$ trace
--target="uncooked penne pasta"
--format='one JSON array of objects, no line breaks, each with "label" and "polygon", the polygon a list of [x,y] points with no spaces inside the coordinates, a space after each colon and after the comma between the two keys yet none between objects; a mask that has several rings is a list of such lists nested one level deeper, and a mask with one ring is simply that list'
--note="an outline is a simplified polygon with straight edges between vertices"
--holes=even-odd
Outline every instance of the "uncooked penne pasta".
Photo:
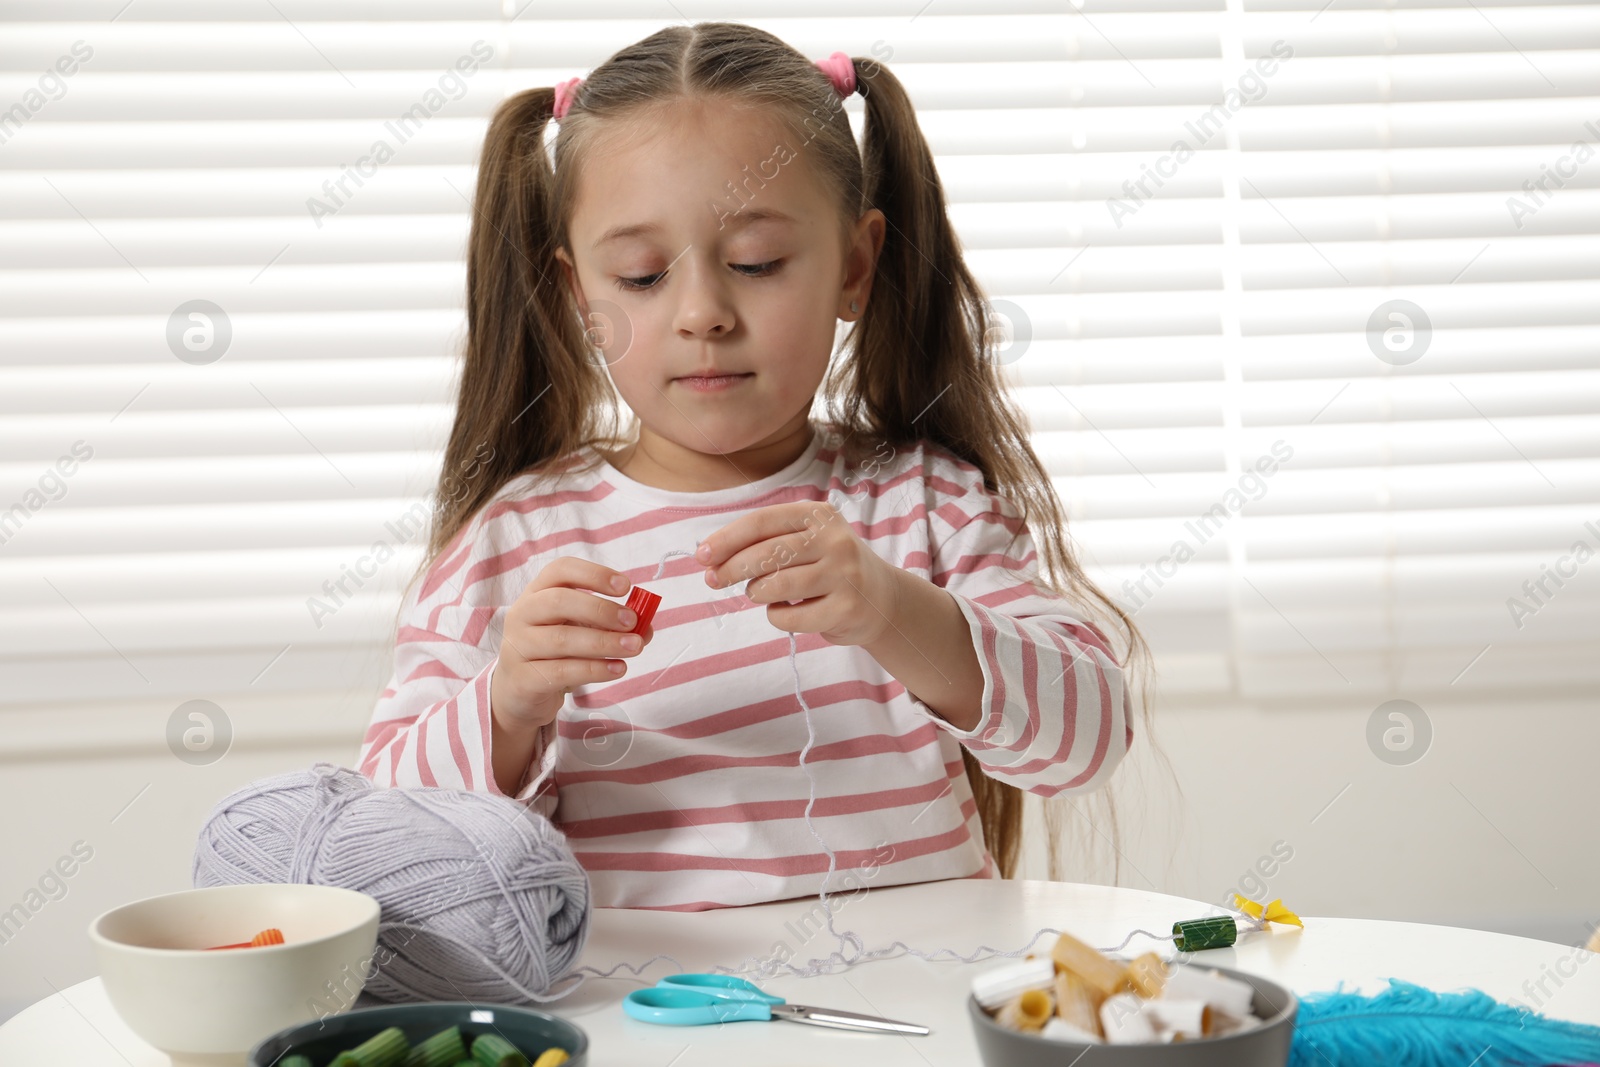
[{"label": "uncooked penne pasta", "polygon": [[1203,1000],[1214,1008],[1236,1018],[1243,1018],[1250,1015],[1254,1000],[1254,989],[1249,984],[1224,976],[1213,970],[1191,965],[1181,965],[1174,968],[1163,986],[1162,998],[1177,1000]]},{"label": "uncooked penne pasta", "polygon": [[1160,956],[1153,952],[1148,952],[1132,960],[1127,969],[1128,978],[1135,992],[1148,999],[1159,997],[1167,976],[1167,969]]},{"label": "uncooked penne pasta", "polygon": [[1052,949],[1052,958],[1063,967],[1082,978],[1105,997],[1130,988],[1126,964],[1111,959],[1087,944],[1063,932]]},{"label": "uncooked penne pasta", "polygon": [[1018,1031],[1031,1032],[1040,1031],[1051,1016],[1051,1004],[1049,995],[1041,989],[1026,990],[1001,1007],[995,1019],[999,1024]]},{"label": "uncooked penne pasta", "polygon": [[1145,1014],[1145,1008],[1150,1002],[1131,992],[1113,994],[1103,1002],[1100,1009],[1100,1018],[1106,1041],[1112,1044],[1128,1044],[1158,1041],[1157,1033],[1150,1017]]},{"label": "uncooked penne pasta", "polygon": [[1048,958],[1039,957],[1010,963],[987,971],[972,979],[972,993],[982,1008],[992,1011],[1029,989],[1046,989],[1051,986],[1055,975],[1053,962]]},{"label": "uncooked penne pasta", "polygon": [[1212,1024],[1212,1008],[1202,1000],[1178,1000],[1162,998],[1147,1001],[1145,1008],[1160,1029],[1180,1035],[1186,1040],[1199,1038],[1208,1034]]},{"label": "uncooked penne pasta", "polygon": [[1261,1020],[1252,1014],[1242,1018],[1237,1018],[1222,1012],[1213,1012],[1211,1028],[1205,1032],[1207,1037],[1219,1037],[1254,1028],[1261,1025]]},{"label": "uncooked penne pasta", "polygon": [[1056,1016],[1074,1028],[1102,1036],[1099,1019],[1099,1007],[1104,998],[1074,972],[1064,970],[1056,976],[1054,988]]},{"label": "uncooked penne pasta", "polygon": [[1039,1033],[1044,1038],[1082,1044],[1103,1044],[1104,1042],[1097,1029],[1093,1032],[1081,1029],[1058,1017],[1051,1017]]},{"label": "uncooked penne pasta", "polygon": [[1163,958],[1152,950],[1131,959],[1107,955],[1069,934],[1060,934],[1048,957],[1029,957],[986,972],[972,982],[973,997],[995,1023],[1008,1029],[1070,1045],[1121,1045],[1191,1043],[1264,1025],[1253,1013],[1257,992],[1253,985],[1207,967]]}]

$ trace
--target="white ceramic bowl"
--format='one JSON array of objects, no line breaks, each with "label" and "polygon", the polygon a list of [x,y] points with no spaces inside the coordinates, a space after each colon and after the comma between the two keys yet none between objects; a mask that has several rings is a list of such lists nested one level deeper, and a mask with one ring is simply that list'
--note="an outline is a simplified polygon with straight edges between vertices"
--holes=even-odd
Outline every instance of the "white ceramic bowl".
[{"label": "white ceramic bowl", "polygon": [[[349,1010],[372,971],[380,907],[371,895],[340,888],[302,884],[247,884],[197,889],[152,897],[106,911],[89,925],[107,998],[132,1031],[183,1067],[243,1067],[249,1049],[267,1036],[294,1024]],[[281,945],[214,951],[208,946],[245,942],[269,926],[280,929],[286,941]]]}]

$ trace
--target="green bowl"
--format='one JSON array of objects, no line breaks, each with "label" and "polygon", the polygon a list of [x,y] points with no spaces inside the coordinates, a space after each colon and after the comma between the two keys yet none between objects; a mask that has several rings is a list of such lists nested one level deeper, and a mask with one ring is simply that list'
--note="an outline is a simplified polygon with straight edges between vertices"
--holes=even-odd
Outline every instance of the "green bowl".
[{"label": "green bowl", "polygon": [[272,1067],[287,1054],[305,1055],[320,1067],[342,1051],[348,1050],[390,1027],[399,1027],[413,1046],[452,1025],[459,1026],[465,1045],[482,1032],[498,1033],[534,1061],[547,1048],[557,1045],[569,1053],[568,1067],[582,1067],[587,1063],[587,1033],[569,1021],[545,1012],[513,1006],[462,1002],[428,1002],[357,1009],[287,1028],[259,1042],[250,1050],[248,1067]]}]

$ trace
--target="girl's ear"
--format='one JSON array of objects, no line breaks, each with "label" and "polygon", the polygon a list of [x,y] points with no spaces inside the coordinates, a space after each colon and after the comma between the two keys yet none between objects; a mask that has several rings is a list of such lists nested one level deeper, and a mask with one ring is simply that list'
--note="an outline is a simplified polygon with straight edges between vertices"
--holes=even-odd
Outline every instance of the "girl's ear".
[{"label": "girl's ear", "polygon": [[864,309],[870,292],[873,275],[886,233],[886,218],[881,210],[874,208],[864,212],[851,231],[852,246],[847,250],[846,270],[837,313],[838,318],[852,322]]}]

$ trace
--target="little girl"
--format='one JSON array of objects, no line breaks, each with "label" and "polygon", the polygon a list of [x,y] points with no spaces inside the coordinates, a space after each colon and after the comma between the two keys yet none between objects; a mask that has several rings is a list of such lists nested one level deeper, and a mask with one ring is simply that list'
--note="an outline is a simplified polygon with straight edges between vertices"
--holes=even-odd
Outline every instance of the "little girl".
[{"label": "little girl", "polygon": [[[426,559],[402,600],[393,678],[381,695],[357,762],[380,785],[476,789],[525,801],[560,827],[591,879],[594,906],[694,910],[817,895],[828,869],[825,841],[842,875],[866,871],[875,885],[1014,874],[1025,791],[1047,797],[1102,788],[1135,737],[1125,662],[1084,614],[1097,606],[1125,629],[1128,657],[1148,650],[1131,620],[1084,576],[1068,545],[1060,505],[988,351],[993,318],[962,258],[930,152],[903,86],[882,65],[837,54],[814,63],[771,34],[742,24],[668,27],[615,54],[583,80],[518,93],[498,107],[483,144],[470,240],[466,358]],[[620,600],[637,582],[663,599],[641,640]],[[855,91],[865,96],[864,150],[858,148],[841,101]],[[1029,517],[1035,515],[1052,576],[1041,578]],[[838,319],[853,324],[830,374]],[[542,138],[552,117],[560,122],[550,160]],[[620,435],[618,393],[634,417]]]}]

